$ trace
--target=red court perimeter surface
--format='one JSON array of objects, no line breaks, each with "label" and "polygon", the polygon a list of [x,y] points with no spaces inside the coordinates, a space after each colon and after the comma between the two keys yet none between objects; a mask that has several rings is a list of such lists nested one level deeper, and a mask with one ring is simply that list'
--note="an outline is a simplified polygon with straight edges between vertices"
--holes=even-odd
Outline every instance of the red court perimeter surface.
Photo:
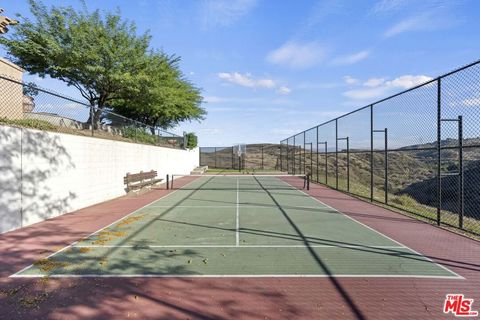
[{"label": "red court perimeter surface", "polygon": [[[19,230],[0,235],[0,319],[124,319],[303,319],[397,319],[454,318],[441,312],[446,293],[462,293],[468,298],[475,298],[474,309],[480,309],[480,243],[359,200],[327,188],[312,184],[309,194],[344,213],[435,260],[466,278],[466,280],[402,278],[87,278],[28,279],[7,277],[13,273],[82,237],[87,235],[170,192],[166,190],[154,190],[139,196],[127,196],[93,206]],[[302,182],[297,179],[285,177],[285,181],[298,186]],[[187,177],[180,180],[177,187],[192,180]]]}]

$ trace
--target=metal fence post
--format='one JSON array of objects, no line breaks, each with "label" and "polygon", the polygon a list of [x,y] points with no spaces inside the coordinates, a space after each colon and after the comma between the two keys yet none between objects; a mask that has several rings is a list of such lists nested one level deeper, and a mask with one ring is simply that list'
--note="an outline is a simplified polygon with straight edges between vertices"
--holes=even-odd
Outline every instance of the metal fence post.
[{"label": "metal fence post", "polygon": [[349,137],[346,137],[347,149],[347,190],[349,193],[350,189],[350,154],[349,141]]},{"label": "metal fence post", "polygon": [[384,157],[385,157],[384,161],[385,167],[385,179],[384,183],[385,197],[385,204],[388,204],[388,128],[385,128],[385,151],[384,149],[385,154]]},{"label": "metal fence post", "polygon": [[441,182],[441,77],[437,81],[437,225],[440,225],[441,221],[441,212],[442,202],[441,187],[442,189]]},{"label": "metal fence post", "polygon": [[335,189],[338,190],[338,119],[339,118],[335,119],[335,138],[336,142],[335,153],[335,171],[336,181],[336,185]]},{"label": "metal fence post", "polygon": [[306,131],[304,131],[303,134],[303,155],[304,153],[303,162],[304,162],[303,165],[303,173],[306,174],[306,146],[305,148],[306,142]]},{"label": "metal fence post", "polygon": [[312,175],[313,167],[313,143],[309,143],[310,145],[310,170],[309,174],[310,176]]},{"label": "metal fence post", "polygon": [[261,149],[261,169],[264,170],[264,146],[262,146]]},{"label": "metal fence post", "polygon": [[319,151],[318,147],[319,143],[318,138],[318,125],[316,128],[316,181],[318,184],[319,180]]},{"label": "metal fence post", "polygon": [[327,186],[328,182],[328,141],[325,141],[325,183]]},{"label": "metal fence post", "polygon": [[279,154],[280,166],[280,170],[282,173],[283,169],[283,164],[282,160],[283,162],[282,156],[283,158],[283,150],[282,145],[284,144],[280,143],[279,150]]},{"label": "metal fence post", "polygon": [[374,187],[374,175],[373,171],[374,165],[373,167],[374,155],[373,151],[374,147],[374,127],[373,120],[374,122],[373,111],[373,105],[370,105],[370,140],[371,138],[370,145],[370,201],[373,201]]},{"label": "metal fence post", "polygon": [[296,136],[293,136],[293,174],[297,173],[296,172],[296,162],[295,164],[296,156]]},{"label": "metal fence post", "polygon": [[91,109],[91,135],[94,136],[94,107],[92,104]]},{"label": "metal fence post", "polygon": [[289,139],[286,139],[286,165],[287,173],[289,173],[290,172],[289,167]]},{"label": "metal fence post", "polygon": [[464,181],[463,158],[463,117],[458,115],[458,128],[459,150],[459,228],[463,230],[464,214]]}]

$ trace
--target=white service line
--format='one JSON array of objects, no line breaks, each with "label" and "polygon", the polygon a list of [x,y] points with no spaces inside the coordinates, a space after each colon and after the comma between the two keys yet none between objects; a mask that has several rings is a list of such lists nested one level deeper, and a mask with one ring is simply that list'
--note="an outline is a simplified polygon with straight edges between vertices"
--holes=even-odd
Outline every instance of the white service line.
[{"label": "white service line", "polygon": [[[351,220],[374,232],[399,245],[403,247],[420,256],[426,260],[447,271],[455,275],[459,279],[465,279],[464,277],[451,270],[444,266],[436,262],[420,253],[401,243],[393,239],[379,231],[359,221],[340,211],[324,203],[316,198],[301,190],[297,189],[296,190],[301,193],[304,194],[313,199],[322,205],[335,211],[341,214]],[[282,180],[285,184],[292,185],[287,182]]]},{"label": "white service line", "polygon": [[[138,249],[159,248],[240,248],[307,248],[306,245],[270,245],[265,245],[76,245],[75,248],[134,248]],[[308,247],[315,248],[347,248],[370,249],[409,249],[402,246],[379,246],[357,245],[309,245]]]},{"label": "white service line", "polygon": [[[178,190],[181,190],[179,189],[175,190],[170,193],[158,199],[157,199],[146,205],[114,221],[108,225],[91,233],[88,235],[83,237],[79,240],[75,241],[59,250],[45,257],[44,259],[47,259],[73,246],[83,239],[88,238],[121,221],[132,215],[137,212],[143,209],[160,200],[164,199],[169,196],[173,194]],[[11,275],[8,277],[14,277],[18,274],[34,266],[31,264]],[[196,180],[196,179],[188,183],[183,186],[184,187],[198,180]]]},{"label": "white service line", "polygon": [[[413,274],[409,275],[402,274],[398,275],[394,275],[388,274],[384,275],[380,274],[340,274],[336,275],[320,274],[260,274],[256,275],[248,274],[222,274],[200,275],[196,274],[192,275],[166,274],[57,274],[48,275],[48,278],[131,278],[135,277],[144,278],[413,278],[436,279],[458,280],[458,278],[451,276],[418,275]],[[45,274],[31,274],[27,275],[13,275],[9,277],[17,278],[45,278]]]}]

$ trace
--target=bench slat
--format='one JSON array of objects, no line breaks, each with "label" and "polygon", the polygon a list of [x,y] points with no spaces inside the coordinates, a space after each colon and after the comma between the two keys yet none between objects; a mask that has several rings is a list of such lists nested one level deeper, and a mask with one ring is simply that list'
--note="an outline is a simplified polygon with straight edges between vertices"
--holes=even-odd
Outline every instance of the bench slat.
[{"label": "bench slat", "polygon": [[146,186],[155,184],[162,181],[164,179],[155,179],[157,176],[157,171],[153,170],[147,172],[134,173],[134,174],[127,173],[125,177],[124,178],[124,182],[127,186],[127,191],[130,191],[134,189],[138,189],[143,187]]}]

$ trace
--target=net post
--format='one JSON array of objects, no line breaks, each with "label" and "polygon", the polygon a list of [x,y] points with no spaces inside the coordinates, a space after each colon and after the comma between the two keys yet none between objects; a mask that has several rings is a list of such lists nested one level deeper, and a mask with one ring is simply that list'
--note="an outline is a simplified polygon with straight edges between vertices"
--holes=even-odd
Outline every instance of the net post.
[{"label": "net post", "polygon": [[[168,190],[170,188],[169,179],[169,174],[167,174],[166,177],[166,189]],[[172,187],[173,185],[173,180],[172,182]]]}]

